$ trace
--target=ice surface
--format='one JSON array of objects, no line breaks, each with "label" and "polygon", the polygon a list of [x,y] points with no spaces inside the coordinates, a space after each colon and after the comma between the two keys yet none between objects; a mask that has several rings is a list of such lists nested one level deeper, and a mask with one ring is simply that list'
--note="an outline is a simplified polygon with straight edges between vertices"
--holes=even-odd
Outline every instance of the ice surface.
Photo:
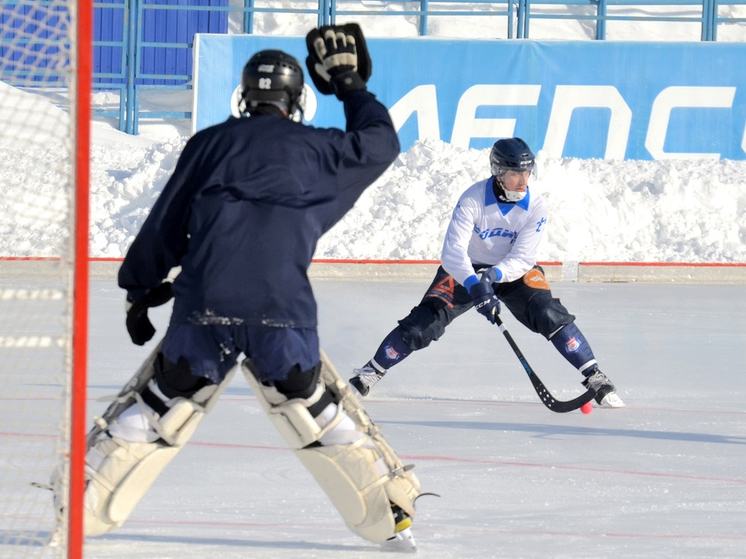
[{"label": "ice surface", "polygon": [[[596,409],[590,414],[554,414],[541,404],[503,336],[476,313],[467,313],[451,326],[443,338],[393,369],[363,403],[406,463],[414,463],[423,489],[441,496],[420,498],[413,530],[421,558],[561,558],[742,557],[746,555],[746,428],[744,363],[746,334],[746,285],[587,284],[564,282],[553,285],[554,292],[572,312],[627,405],[623,410]],[[273,429],[243,378],[238,375],[193,439],[162,475],[122,529],[86,542],[86,557],[97,558],[330,558],[351,559],[390,556],[349,532],[311,477]],[[428,281],[324,281],[313,283],[319,300],[322,344],[344,377],[371,356],[381,338],[419,301]],[[93,399],[116,393],[151,348],[131,346],[124,328],[123,294],[110,281],[100,280],[92,285],[89,414],[102,412],[106,405]],[[568,399],[581,392],[580,377],[542,337],[529,333],[504,310],[504,322],[537,373],[558,398]],[[166,329],[168,308],[151,310],[160,334]]]}]

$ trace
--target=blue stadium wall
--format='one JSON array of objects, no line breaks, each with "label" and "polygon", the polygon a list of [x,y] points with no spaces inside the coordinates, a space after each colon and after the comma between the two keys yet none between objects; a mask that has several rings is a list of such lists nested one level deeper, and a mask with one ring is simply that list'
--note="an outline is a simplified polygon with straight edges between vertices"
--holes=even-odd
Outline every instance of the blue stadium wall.
[{"label": "blue stadium wall", "polygon": [[[136,10],[134,28],[137,35],[137,41],[152,46],[144,46],[138,53],[138,66],[135,71],[135,83],[145,85],[166,85],[186,82],[185,78],[169,80],[168,76],[188,76],[192,74],[193,62],[191,49],[169,45],[192,43],[195,33],[228,33],[228,12],[217,10],[184,10],[185,6],[221,8],[228,8],[228,0],[142,0],[136,3],[125,0],[97,0],[94,10],[94,72],[96,84],[115,83],[126,83],[126,46],[130,23],[128,9]],[[168,9],[178,6],[183,9]]]},{"label": "blue stadium wall", "polygon": [[[521,136],[537,150],[544,149],[550,157],[621,159],[746,159],[746,73],[742,69],[746,54],[745,43],[671,43],[584,41],[447,40],[425,37],[413,39],[368,39],[374,70],[368,86],[389,109],[400,134],[403,152],[417,140],[438,139],[466,148],[486,148],[500,137]],[[251,54],[263,48],[281,48],[304,61],[306,55],[304,37],[198,34],[195,39],[193,127],[195,131],[225,120],[231,113],[230,101],[243,65]],[[332,98],[321,96],[310,86],[305,120],[316,126],[345,127],[341,104]]]}]

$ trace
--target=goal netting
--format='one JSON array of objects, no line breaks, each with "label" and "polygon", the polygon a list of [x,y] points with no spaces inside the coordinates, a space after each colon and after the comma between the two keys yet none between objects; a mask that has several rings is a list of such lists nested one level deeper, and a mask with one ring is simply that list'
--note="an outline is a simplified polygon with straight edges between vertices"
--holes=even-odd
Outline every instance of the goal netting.
[{"label": "goal netting", "polygon": [[[79,268],[80,249],[87,251],[87,243],[76,242],[76,217],[87,222],[87,200],[79,197],[87,191],[88,111],[80,103],[89,93],[80,81],[79,32],[80,13],[90,16],[91,7],[77,0],[4,0],[0,5],[0,557],[28,558],[81,556],[69,526],[76,525],[75,512],[56,515],[50,490],[43,488],[56,470],[60,481],[58,490],[64,504],[70,503],[71,456],[80,456],[74,424],[73,400],[78,389],[74,373],[81,360],[76,354],[76,338],[85,333],[85,317],[77,316],[79,297],[86,297],[87,267]],[[80,459],[71,461],[80,469]]]}]

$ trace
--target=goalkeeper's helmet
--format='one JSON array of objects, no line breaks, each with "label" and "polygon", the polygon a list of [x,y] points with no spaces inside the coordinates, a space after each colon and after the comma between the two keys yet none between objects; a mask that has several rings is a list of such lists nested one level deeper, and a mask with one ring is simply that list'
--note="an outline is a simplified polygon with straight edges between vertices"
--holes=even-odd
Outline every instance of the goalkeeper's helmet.
[{"label": "goalkeeper's helmet", "polygon": [[298,112],[302,115],[305,100],[304,93],[304,77],[302,67],[297,59],[280,50],[264,50],[258,52],[251,57],[243,68],[241,83],[242,88],[241,95],[242,105],[239,109],[241,113],[250,112],[258,106],[263,105],[274,105],[287,112],[290,118],[296,117]]},{"label": "goalkeeper's helmet", "polygon": [[535,165],[535,157],[531,150],[524,140],[517,138],[500,139],[493,145],[490,155],[491,172],[494,177],[499,178],[504,175],[506,171],[525,171],[532,172]]}]

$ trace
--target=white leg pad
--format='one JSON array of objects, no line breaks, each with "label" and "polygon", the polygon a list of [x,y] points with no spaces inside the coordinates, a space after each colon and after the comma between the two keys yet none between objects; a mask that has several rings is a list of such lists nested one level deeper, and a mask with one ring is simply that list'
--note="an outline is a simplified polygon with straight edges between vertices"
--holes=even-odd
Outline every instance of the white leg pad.
[{"label": "white leg pad", "polygon": [[379,453],[374,449],[336,445],[329,447],[318,447],[296,450],[295,453],[327,495],[349,528],[362,537],[375,543],[383,543],[395,534],[395,522],[391,507],[391,501],[384,486],[388,482],[387,472],[381,471]]},{"label": "white leg pad", "polygon": [[86,536],[100,535],[122,525],[160,474],[192,436],[200,422],[211,409],[233,376],[235,370],[230,373],[219,387],[211,386],[203,390],[207,392],[201,400],[201,390],[192,399],[176,398],[169,402],[170,410],[162,417],[154,416],[139,399],[138,404],[162,438],[153,443],[131,442],[101,434],[86,453],[86,488],[84,496],[84,531]]},{"label": "white leg pad", "polygon": [[308,407],[311,403],[317,401],[324,389],[320,384],[308,400],[298,399],[289,400],[273,387],[266,386],[257,381],[248,368],[248,363],[244,362],[243,368],[245,375],[264,410],[287,444],[294,449],[299,449],[318,441],[324,433],[334,427],[341,418],[336,418],[323,428],[309,412]]},{"label": "white leg pad", "polygon": [[[298,399],[288,400],[273,387],[268,387],[258,382],[251,372],[249,359],[243,364],[244,373],[262,407],[285,440],[325,492],[350,529],[365,539],[377,543],[383,543],[394,535],[396,527],[391,503],[399,505],[410,517],[414,517],[414,500],[420,494],[419,482],[409,467],[403,465],[352,393],[323,354],[321,380],[315,393],[307,400]],[[337,412],[333,419],[322,426],[309,412],[308,408],[328,386],[335,395]],[[327,446],[316,444],[325,434],[342,424],[346,416],[353,420],[355,427],[353,442]]]},{"label": "white leg pad", "polygon": [[354,420],[358,429],[365,433],[374,444],[380,459],[375,463],[377,470],[385,470],[385,476],[381,478],[386,495],[389,501],[399,506],[413,520],[415,516],[414,502],[420,494],[420,482],[412,471],[413,465],[404,465],[394,450],[389,444],[378,427],[373,422],[361,404],[352,388],[342,379],[322,349],[321,354],[322,369],[320,378],[339,396],[341,404],[348,415]]}]

